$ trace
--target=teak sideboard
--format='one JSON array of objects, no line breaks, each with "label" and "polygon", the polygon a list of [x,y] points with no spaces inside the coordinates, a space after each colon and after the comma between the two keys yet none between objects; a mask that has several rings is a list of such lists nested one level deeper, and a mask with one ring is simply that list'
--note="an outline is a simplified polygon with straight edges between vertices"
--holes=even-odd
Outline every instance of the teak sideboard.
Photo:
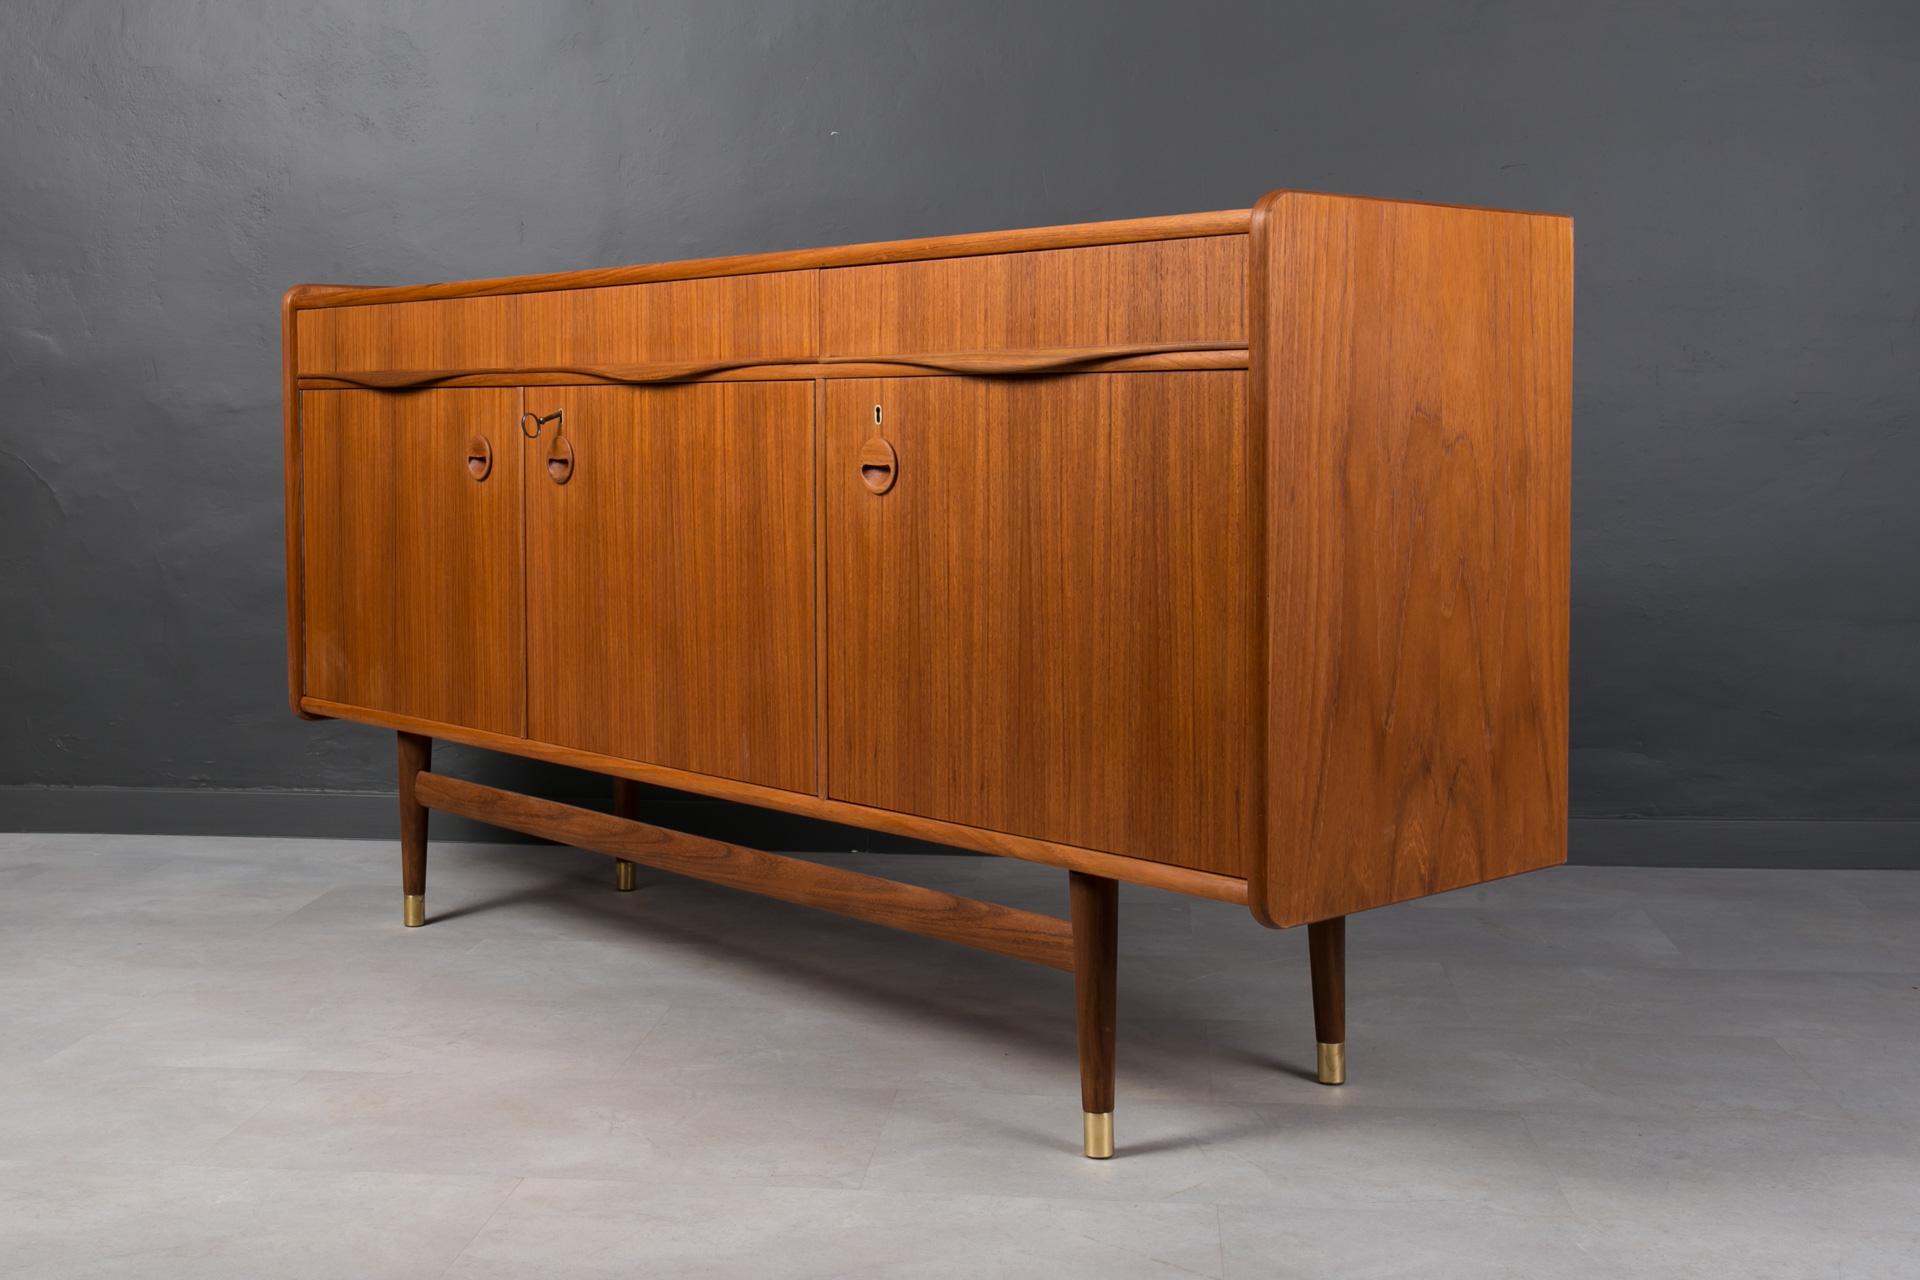
[{"label": "teak sideboard", "polygon": [[[1253,209],[398,288],[298,285],[283,300],[289,684],[296,714],[359,721],[398,732],[404,924],[423,924],[428,811],[439,810],[611,855],[620,889],[646,865],[1070,970],[1075,979],[1087,1155],[1112,1153],[1118,881],[1245,905],[1263,926],[1307,926],[1321,1081],[1344,1079],[1344,916],[1563,861],[1566,829],[1572,225],[1559,216],[1276,190]],[[1070,876],[1070,919],[1059,919],[648,825],[636,782],[1062,867]],[[433,738],[577,766],[613,779],[611,815],[432,772]]]}]

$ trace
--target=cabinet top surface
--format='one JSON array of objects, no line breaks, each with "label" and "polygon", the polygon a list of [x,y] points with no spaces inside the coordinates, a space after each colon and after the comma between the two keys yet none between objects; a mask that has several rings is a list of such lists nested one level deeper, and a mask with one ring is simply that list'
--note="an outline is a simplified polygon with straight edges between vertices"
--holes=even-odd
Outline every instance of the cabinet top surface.
[{"label": "cabinet top surface", "polygon": [[299,284],[286,291],[287,306],[302,309],[552,291],[708,277],[925,260],[1059,248],[1224,235],[1244,235],[1249,229],[1251,209],[1200,213],[974,233],[519,276],[392,286]]}]

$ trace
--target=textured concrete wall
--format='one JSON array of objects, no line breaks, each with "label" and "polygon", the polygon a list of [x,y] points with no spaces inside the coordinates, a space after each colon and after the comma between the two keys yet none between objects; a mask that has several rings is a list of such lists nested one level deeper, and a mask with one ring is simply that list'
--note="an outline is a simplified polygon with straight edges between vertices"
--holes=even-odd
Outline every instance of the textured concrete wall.
[{"label": "textured concrete wall", "polygon": [[781,4],[254,0],[119,5],[7,0],[0,19],[0,779],[22,815],[25,785],[197,788],[377,789],[390,784],[390,742],[367,729],[297,723],[284,710],[276,298],[294,280],[408,282],[1235,206],[1276,185],[1564,211],[1578,217],[1573,725],[1574,812],[1729,819],[1920,820],[1920,234],[1920,23],[1911,4],[1266,3],[1173,5],[921,2]]}]

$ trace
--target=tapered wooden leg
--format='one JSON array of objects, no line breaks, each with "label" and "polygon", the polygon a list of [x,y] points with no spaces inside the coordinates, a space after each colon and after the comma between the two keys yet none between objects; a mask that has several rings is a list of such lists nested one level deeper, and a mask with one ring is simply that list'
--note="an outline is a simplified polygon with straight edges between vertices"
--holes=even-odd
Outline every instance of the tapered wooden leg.
[{"label": "tapered wooden leg", "polygon": [[431,766],[431,738],[402,731],[398,733],[398,785],[404,902],[403,923],[410,928],[425,924],[424,898],[428,833],[428,810],[415,798],[415,781],[418,774]]},{"label": "tapered wooden leg", "polygon": [[[630,780],[615,778],[613,785],[613,811],[615,816],[628,819],[638,819],[640,811],[638,784]],[[637,884],[637,864],[626,860],[615,859],[615,886],[618,891],[626,892],[633,891]]]},{"label": "tapered wooden leg", "polygon": [[1117,915],[1118,885],[1116,880],[1070,871],[1070,898],[1075,968],[1077,1033],[1084,1117],[1084,1155],[1101,1160],[1113,1155],[1113,1127],[1117,991]]},{"label": "tapered wooden leg", "polygon": [[1341,1085],[1345,1078],[1345,1021],[1344,996],[1345,920],[1344,916],[1308,924],[1308,936],[1314,1016],[1318,1044],[1317,1065],[1319,1082],[1328,1085]]}]

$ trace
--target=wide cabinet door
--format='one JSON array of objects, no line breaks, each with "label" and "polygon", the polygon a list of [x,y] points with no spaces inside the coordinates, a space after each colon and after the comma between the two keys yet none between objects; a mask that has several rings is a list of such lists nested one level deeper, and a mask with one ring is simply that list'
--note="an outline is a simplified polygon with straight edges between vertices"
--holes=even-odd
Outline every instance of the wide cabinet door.
[{"label": "wide cabinet door", "polygon": [[826,397],[828,794],[841,800],[1238,876],[1256,843],[1258,690],[1254,576],[1257,566],[1243,372],[1121,373],[1009,380],[933,377],[829,382]]},{"label": "wide cabinet door", "polygon": [[323,700],[514,736],[524,728],[523,548],[517,390],[462,389],[411,392],[313,391],[302,393],[302,517],[307,693]]},{"label": "wide cabinet door", "polygon": [[527,443],[528,735],[538,741],[799,792],[815,789],[815,609],[813,383],[745,382],[651,387],[528,388],[529,431],[540,418],[540,437]]}]

